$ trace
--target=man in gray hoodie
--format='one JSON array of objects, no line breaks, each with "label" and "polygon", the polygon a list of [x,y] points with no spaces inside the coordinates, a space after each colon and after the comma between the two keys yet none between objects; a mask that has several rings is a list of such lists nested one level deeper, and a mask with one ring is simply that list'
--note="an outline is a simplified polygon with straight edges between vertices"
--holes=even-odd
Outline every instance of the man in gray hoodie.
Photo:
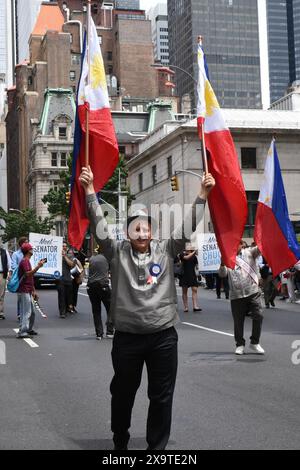
[{"label": "man in gray hoodie", "polygon": [[174,278],[174,258],[182,251],[196,226],[196,209],[199,209],[199,216],[203,217],[205,203],[209,193],[215,184],[214,178],[208,174],[204,177],[200,190],[199,195],[182,225],[170,238],[162,241],[154,240],[152,235],[153,223],[151,217],[138,215],[133,216],[127,220],[128,240],[118,242],[103,236],[107,230],[107,225],[93,188],[93,175],[90,168],[83,168],[79,179],[85,191],[92,230],[103,254],[110,264],[112,287],[111,317],[115,328],[112,352],[114,375],[110,388],[112,397],[111,406],[111,425],[115,450],[126,450],[130,435],[131,416],[136,393],[140,385],[143,367],[146,363],[148,375],[148,395],[150,402],[147,421],[147,436],[148,449],[164,450],[168,442],[171,426],[172,404],[177,371],[177,333],[174,327],[178,321],[176,288]]},{"label": "man in gray hoodie", "polygon": [[234,333],[236,344],[235,354],[240,355],[245,353],[244,325],[245,317],[250,312],[252,319],[252,335],[250,339],[250,349],[259,354],[264,354],[264,350],[259,343],[261,332],[263,318],[262,314],[261,297],[261,290],[259,284],[260,278],[259,267],[256,259],[260,256],[260,251],[256,246],[248,248],[243,248],[244,243],[241,239],[238,249],[236,260],[236,265],[234,269],[227,268],[222,262],[219,271],[219,276],[224,277],[228,276],[230,291],[231,307],[234,323]]}]

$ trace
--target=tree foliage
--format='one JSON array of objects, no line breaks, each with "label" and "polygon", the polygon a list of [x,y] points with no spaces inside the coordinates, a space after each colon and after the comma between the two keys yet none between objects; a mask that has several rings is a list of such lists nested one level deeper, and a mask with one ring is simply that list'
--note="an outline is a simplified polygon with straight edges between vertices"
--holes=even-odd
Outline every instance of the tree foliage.
[{"label": "tree foliage", "polygon": [[18,212],[7,212],[2,208],[0,206],[0,228],[3,232],[2,233],[2,241],[5,243],[15,238],[19,238],[23,236],[28,236],[30,232],[36,233],[49,234],[54,227],[54,221],[52,217],[47,217],[43,219],[42,217],[37,217],[35,210],[28,208],[22,211]]}]

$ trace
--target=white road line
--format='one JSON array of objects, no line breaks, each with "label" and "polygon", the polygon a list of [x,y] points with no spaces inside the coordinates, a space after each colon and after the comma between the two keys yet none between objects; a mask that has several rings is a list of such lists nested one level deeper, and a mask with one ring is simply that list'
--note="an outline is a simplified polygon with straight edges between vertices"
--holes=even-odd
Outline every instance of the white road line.
[{"label": "white road line", "polygon": [[79,295],[87,297],[90,297],[86,294],[84,294],[79,292]]},{"label": "white road line", "polygon": [[30,347],[34,348],[38,348],[39,346],[39,345],[35,343],[35,342],[28,338],[24,338],[24,340]]},{"label": "white road line", "polygon": [[[24,338],[24,340],[30,347],[34,348],[38,348],[39,346],[38,344],[33,341],[29,338]],[[14,332],[17,333],[19,332],[19,329],[13,329]]]},{"label": "white road line", "polygon": [[186,322],[182,322],[182,324],[194,327],[200,329],[206,330],[207,331],[224,335],[232,337],[234,337],[234,335],[229,333],[224,332],[217,330],[212,329],[197,325]]}]

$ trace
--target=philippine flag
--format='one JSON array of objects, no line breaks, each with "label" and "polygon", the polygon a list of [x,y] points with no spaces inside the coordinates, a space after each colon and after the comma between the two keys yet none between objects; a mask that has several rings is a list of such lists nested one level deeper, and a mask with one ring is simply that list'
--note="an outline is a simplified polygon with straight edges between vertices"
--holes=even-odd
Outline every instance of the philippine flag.
[{"label": "philippine flag", "polygon": [[119,150],[111,115],[103,60],[96,28],[91,17],[90,22],[90,38],[89,43],[90,67],[88,63],[86,43],[86,38],[84,44],[81,75],[77,95],[77,108],[75,128],[71,186],[70,215],[68,229],[68,239],[70,244],[77,249],[81,248],[89,222],[86,213],[86,206],[85,193],[79,182],[80,171],[85,164],[86,109],[89,109],[89,164],[94,175],[94,188],[96,193],[100,191],[112,175],[119,161]]},{"label": "philippine flag", "polygon": [[271,267],[274,277],[283,271],[295,265],[300,258],[300,248],[297,241],[294,230],[289,218],[286,196],[275,141],[273,140],[270,147],[265,165],[264,180],[260,192],[256,214],[254,238],[263,256]]},{"label": "philippine flag", "polygon": [[216,185],[211,192],[208,199],[210,212],[221,255],[225,265],[234,269],[238,246],[243,234],[248,212],[246,195],[235,148],[231,134],[226,124],[214,92],[208,79],[208,69],[202,47],[198,44],[198,64],[199,68],[197,120],[199,136],[202,141],[202,126],[204,126],[205,145],[208,151],[208,169],[216,181]]}]

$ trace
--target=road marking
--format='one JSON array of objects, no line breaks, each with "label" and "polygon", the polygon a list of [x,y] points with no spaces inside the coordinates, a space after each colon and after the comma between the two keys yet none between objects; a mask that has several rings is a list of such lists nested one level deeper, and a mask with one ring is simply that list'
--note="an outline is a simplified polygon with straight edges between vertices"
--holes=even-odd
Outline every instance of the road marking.
[{"label": "road marking", "polygon": [[234,337],[234,335],[229,333],[224,332],[217,330],[212,329],[197,325],[186,322],[182,322],[182,324],[194,327],[200,329],[206,330],[207,331],[224,335],[232,337]]},{"label": "road marking", "polygon": [[[34,348],[38,348],[39,346],[39,345],[29,338],[23,338],[26,343],[31,347]],[[19,329],[13,329],[14,332],[17,333],[19,332]]]},{"label": "road marking", "polygon": [[90,297],[86,294],[84,294],[79,292],[79,295],[87,297]]}]

